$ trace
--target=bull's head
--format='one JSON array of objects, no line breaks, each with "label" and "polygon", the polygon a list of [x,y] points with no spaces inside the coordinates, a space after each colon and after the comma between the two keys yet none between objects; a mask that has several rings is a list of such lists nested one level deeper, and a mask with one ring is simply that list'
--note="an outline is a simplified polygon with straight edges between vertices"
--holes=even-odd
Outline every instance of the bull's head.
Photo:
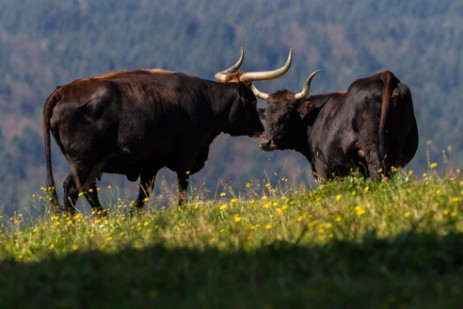
[{"label": "bull's head", "polygon": [[279,91],[270,94],[263,92],[252,86],[253,92],[257,97],[266,101],[268,105],[266,109],[260,111],[261,118],[265,119],[266,126],[263,138],[262,136],[260,147],[266,151],[289,149],[295,149],[299,148],[301,141],[298,136],[305,133],[304,120],[308,114],[312,104],[307,98],[310,93],[310,87],[312,79],[319,71],[318,70],[311,73],[306,80],[301,91],[296,93],[286,90]]},{"label": "bull's head", "polygon": [[244,59],[244,52],[242,47],[239,60],[231,67],[215,74],[215,79],[222,83],[232,83],[237,84],[237,88],[236,96],[231,107],[228,117],[227,125],[224,132],[234,136],[239,135],[248,135],[254,137],[260,136],[264,130],[257,111],[257,103],[252,82],[266,80],[275,79],[285,74],[290,69],[292,58],[292,50],[290,50],[286,63],[282,67],[272,71],[244,72],[238,71]]}]

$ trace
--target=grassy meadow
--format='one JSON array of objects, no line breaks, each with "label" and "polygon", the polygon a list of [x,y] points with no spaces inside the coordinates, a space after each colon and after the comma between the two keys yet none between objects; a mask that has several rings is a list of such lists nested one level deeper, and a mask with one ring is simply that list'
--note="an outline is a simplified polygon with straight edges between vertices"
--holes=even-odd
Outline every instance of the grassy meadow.
[{"label": "grassy meadow", "polygon": [[[236,308],[461,308],[463,301],[463,179],[458,170],[444,177],[436,175],[432,164],[428,173],[419,176],[402,170],[396,177],[376,183],[367,183],[357,176],[333,181],[311,188],[301,188],[291,185],[283,177],[278,185],[248,183],[244,193],[222,192],[212,201],[193,196],[188,205],[149,211],[136,217],[128,215],[129,201],[116,196],[111,202],[111,208],[105,217],[77,214],[71,217],[50,213],[30,221],[20,214],[2,224],[0,232],[0,308],[7,308]],[[35,195],[36,203],[46,204],[48,197],[44,188],[42,193]],[[113,190],[109,187],[101,187],[101,192]]]}]

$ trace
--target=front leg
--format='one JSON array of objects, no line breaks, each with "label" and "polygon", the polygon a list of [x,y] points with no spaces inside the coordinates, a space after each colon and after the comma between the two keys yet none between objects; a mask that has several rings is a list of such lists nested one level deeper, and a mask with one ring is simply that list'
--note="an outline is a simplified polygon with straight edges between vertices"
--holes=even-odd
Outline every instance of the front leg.
[{"label": "front leg", "polygon": [[381,174],[383,173],[381,161],[379,157],[379,153],[377,147],[373,146],[369,146],[371,147],[365,147],[365,158],[367,165],[369,176],[367,180],[377,181],[381,179]]},{"label": "front leg", "polygon": [[144,204],[150,196],[153,190],[157,171],[150,172],[146,171],[142,171],[140,175],[139,193],[137,198],[135,202],[135,206],[136,208],[141,210],[143,208]]},{"label": "front leg", "polygon": [[187,189],[189,181],[189,173],[187,172],[177,172],[177,180],[179,191],[179,196],[178,200],[179,206],[186,204],[188,201],[187,193]]}]

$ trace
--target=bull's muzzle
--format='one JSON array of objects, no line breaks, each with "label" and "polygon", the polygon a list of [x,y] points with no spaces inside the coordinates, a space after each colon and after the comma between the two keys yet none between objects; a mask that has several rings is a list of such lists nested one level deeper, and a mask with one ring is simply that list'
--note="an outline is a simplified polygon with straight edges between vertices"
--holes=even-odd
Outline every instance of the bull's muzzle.
[{"label": "bull's muzzle", "polygon": [[261,140],[260,147],[262,150],[267,151],[271,151],[277,149],[277,146],[274,142],[272,138],[264,137]]}]

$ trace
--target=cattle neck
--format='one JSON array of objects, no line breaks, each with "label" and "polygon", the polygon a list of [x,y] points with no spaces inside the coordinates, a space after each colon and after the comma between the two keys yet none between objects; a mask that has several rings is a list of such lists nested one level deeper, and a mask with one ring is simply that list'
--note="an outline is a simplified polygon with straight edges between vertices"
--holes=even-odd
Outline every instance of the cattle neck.
[{"label": "cattle neck", "polygon": [[321,111],[326,102],[318,99],[322,98],[318,96],[312,96],[307,99],[312,102],[312,107],[308,112],[306,117],[302,120],[303,124],[302,125],[304,129],[300,130],[301,134],[302,135],[298,135],[299,142],[298,145],[300,145],[299,149],[295,149],[303,154],[306,158],[310,160],[312,156],[310,147],[314,125]]}]

